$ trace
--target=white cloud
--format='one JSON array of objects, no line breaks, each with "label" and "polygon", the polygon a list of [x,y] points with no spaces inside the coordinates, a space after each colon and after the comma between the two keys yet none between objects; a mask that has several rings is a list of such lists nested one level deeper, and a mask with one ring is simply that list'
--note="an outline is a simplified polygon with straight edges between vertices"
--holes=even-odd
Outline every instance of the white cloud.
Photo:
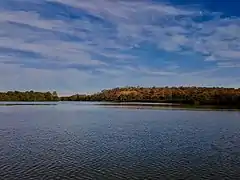
[{"label": "white cloud", "polygon": [[[28,25],[47,30],[52,30],[57,32],[61,32],[81,38],[90,40],[80,43],[91,52],[93,43],[97,49],[103,53],[107,53],[103,50],[106,48],[126,49],[136,47],[142,42],[147,42],[156,44],[161,49],[172,52],[179,51],[184,47],[194,52],[198,53],[209,54],[209,56],[214,56],[218,59],[224,59],[228,60],[232,58],[239,58],[240,30],[240,19],[221,19],[213,13],[205,13],[210,19],[209,21],[196,23],[192,18],[201,15],[200,11],[185,9],[181,7],[175,7],[170,5],[140,1],[136,2],[99,0],[87,1],[72,0],[68,1],[58,0],[47,0],[47,2],[56,2],[76,7],[104,20],[106,20],[116,26],[116,31],[110,31],[110,28],[100,24],[95,24],[85,20],[68,20],[70,21],[42,19],[39,14],[33,12],[1,11],[0,23],[13,22]],[[84,32],[81,30],[87,30],[90,34]],[[176,19],[181,14],[182,18]],[[69,13],[72,11],[69,8]]]},{"label": "white cloud", "polygon": [[31,26],[43,29],[50,30],[54,30],[61,31],[62,29],[67,27],[65,23],[59,20],[45,20],[41,18],[40,18],[39,14],[33,12],[17,11],[1,11],[0,14],[1,14],[0,19],[0,23],[5,22],[12,22],[27,25],[31,25]]},{"label": "white cloud", "polygon": [[27,42],[20,38],[19,39],[7,38],[2,37],[1,39],[0,37],[0,47],[2,47],[16,50],[27,51],[39,54],[40,55],[44,57],[42,58],[54,59],[58,60],[60,64],[61,63],[69,64],[73,63],[85,65],[100,65],[105,63],[95,60],[91,59],[90,55],[80,48],[82,46],[76,43],[72,43],[64,42],[59,40],[47,41],[49,40],[40,41],[32,43]]},{"label": "white cloud", "polygon": [[[52,2],[56,2],[71,6],[80,8],[88,11],[94,14],[96,14],[100,17],[104,17],[121,19],[124,18],[129,19],[130,15],[136,15],[136,13],[144,15],[142,14],[149,15],[149,13],[155,14],[154,13],[165,15],[190,15],[194,13],[194,12],[177,8],[174,7],[166,4],[160,4],[151,2],[143,1],[128,1],[96,0],[88,1],[74,0],[70,0],[66,1],[62,0],[47,0],[45,1]],[[110,14],[113,17],[109,17]],[[115,8],[118,7],[120,8]]]},{"label": "white cloud", "polygon": [[[215,56],[217,60],[230,60],[233,58],[239,58],[240,30],[240,18],[229,18],[221,19],[219,13],[203,12],[199,10],[187,9],[184,7],[176,7],[160,3],[154,3],[150,1],[118,1],[98,0],[86,1],[72,0],[68,1],[60,0],[46,0],[48,1],[61,3],[76,8],[78,8],[103,19],[106,19],[117,26],[118,33],[118,37],[125,40],[126,46],[131,47],[135,47],[139,43],[143,41],[147,41],[151,43],[157,43],[159,48],[168,51],[179,51],[183,47],[187,48],[196,53],[209,54],[209,56]],[[200,18],[203,16],[208,17],[209,21],[196,22],[192,19],[196,17]],[[175,18],[181,16],[181,18]]]},{"label": "white cloud", "polygon": [[217,65],[222,68],[240,68],[240,62],[218,62]]},{"label": "white cloud", "polygon": [[65,69],[56,71],[44,69],[40,69],[24,68],[17,65],[13,65],[1,64],[0,69],[0,85],[1,83],[0,91],[13,90],[33,90],[46,91],[50,90],[52,91],[57,89],[60,92],[64,92],[68,91],[75,92],[79,91],[86,92],[92,89],[88,89],[88,87],[80,87],[84,84],[88,84],[86,83],[95,77],[88,73],[71,69]]},{"label": "white cloud", "polygon": [[236,59],[240,58],[240,51],[235,51],[237,50],[233,51],[235,50],[219,50],[217,53],[217,55],[223,58],[225,58],[230,59],[228,58],[232,59]]},{"label": "white cloud", "polygon": [[[222,83],[236,85],[240,81],[228,79],[222,81],[218,78],[211,77],[211,73],[218,72],[223,68],[234,68],[239,67],[240,51],[240,18],[221,19],[218,14],[209,12],[203,13],[195,9],[188,9],[184,7],[177,7],[169,4],[157,3],[150,1],[121,1],[99,0],[86,1],[74,0],[41,0],[41,5],[46,8],[46,12],[50,12],[48,2],[56,2],[65,5],[65,12],[71,13],[71,7],[80,15],[82,11],[100,19],[95,22],[87,18],[77,19],[63,19],[55,17],[44,17],[40,12],[11,10],[2,8],[0,12],[0,48],[34,53],[40,57],[34,57],[39,63],[52,62],[62,65],[68,65],[73,64],[90,66],[103,75],[99,76],[88,70],[61,69],[56,71],[44,69],[25,68],[24,62],[17,54],[0,52],[0,65],[1,73],[0,84],[3,89],[24,87],[42,89],[59,87],[61,91],[76,91],[81,85],[83,90],[88,88],[93,90],[100,87],[132,84],[153,85],[157,83],[161,85],[174,84],[218,84]],[[215,63],[217,69],[198,71],[196,69],[189,73],[184,73],[180,63],[174,63],[170,66],[154,67],[151,63],[143,65],[141,63],[142,58],[141,54],[131,53],[134,49],[140,50],[147,43],[154,47],[172,54],[183,54],[189,52],[197,57],[200,53],[204,56],[206,63]],[[208,17],[206,21],[195,22],[194,18],[201,18],[201,16]],[[26,56],[29,62],[34,59]],[[27,2],[38,3],[40,1],[32,1]],[[28,0],[21,0],[22,4]],[[140,74],[142,79],[137,78]],[[208,77],[199,77],[208,75]]]}]

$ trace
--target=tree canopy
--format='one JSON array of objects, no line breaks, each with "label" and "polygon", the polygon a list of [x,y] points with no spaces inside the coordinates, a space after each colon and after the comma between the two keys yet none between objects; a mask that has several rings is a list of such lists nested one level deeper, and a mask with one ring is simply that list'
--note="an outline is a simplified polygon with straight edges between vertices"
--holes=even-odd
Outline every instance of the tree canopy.
[{"label": "tree canopy", "polygon": [[237,88],[230,88],[214,87],[210,88],[206,87],[152,87],[148,88],[144,87],[125,87],[121,88],[116,88],[102,91],[98,93],[91,95],[79,95],[77,94],[72,96],[66,97],[62,97],[61,100],[76,101],[103,101],[126,102],[165,102],[186,104],[205,105],[217,105],[236,106],[240,106],[240,88],[236,89]]},{"label": "tree canopy", "polygon": [[48,92],[40,92],[28,91],[24,92],[16,91],[10,91],[6,92],[0,92],[0,101],[57,101],[61,98],[59,98],[56,91],[52,92],[54,93]]},{"label": "tree canopy", "polygon": [[217,105],[232,106],[236,106],[240,107],[240,88],[236,88],[208,87],[149,87],[151,88],[143,87],[121,87],[123,88],[118,88],[103,90],[101,92],[97,93],[91,95],[77,94],[71,96],[63,97],[59,97],[56,91],[52,92],[38,92],[30,91],[22,92],[16,91],[0,92],[0,101],[60,101],[100,101],[123,102],[160,102],[177,103],[184,104],[207,105]]}]

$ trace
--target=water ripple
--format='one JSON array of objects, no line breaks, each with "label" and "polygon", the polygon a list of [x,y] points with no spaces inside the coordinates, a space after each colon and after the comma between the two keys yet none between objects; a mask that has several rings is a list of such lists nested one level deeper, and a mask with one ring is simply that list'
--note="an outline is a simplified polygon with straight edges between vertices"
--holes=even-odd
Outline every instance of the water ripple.
[{"label": "water ripple", "polygon": [[4,115],[0,115],[0,179],[8,180],[31,179],[42,179],[46,180],[51,179],[81,180],[96,179],[102,180],[109,179],[130,180],[150,179],[240,179],[240,122],[232,112],[198,112],[176,111],[139,111],[106,109],[100,111],[96,110],[88,111],[86,107],[86,110],[59,111],[58,109],[35,110],[28,113],[19,111]]}]

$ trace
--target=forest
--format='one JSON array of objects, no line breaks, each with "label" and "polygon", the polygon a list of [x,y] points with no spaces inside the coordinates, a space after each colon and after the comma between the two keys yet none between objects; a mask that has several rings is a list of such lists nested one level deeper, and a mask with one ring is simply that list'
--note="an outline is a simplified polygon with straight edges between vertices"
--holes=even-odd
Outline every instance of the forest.
[{"label": "forest", "polygon": [[24,92],[16,91],[9,91],[7,92],[0,92],[0,101],[30,101],[28,102],[35,101],[58,101],[61,99],[58,96],[57,92],[55,91],[51,93],[52,92],[40,92],[28,91]]},{"label": "forest", "polygon": [[121,87],[123,88],[118,88],[103,90],[101,92],[89,95],[81,94],[76,94],[71,96],[63,97],[58,96],[57,91],[51,92],[38,92],[30,91],[22,92],[16,91],[0,92],[0,101],[99,101],[122,102],[162,102],[183,104],[196,105],[212,105],[229,106],[240,107],[240,88],[234,88],[212,87],[148,87]]},{"label": "forest", "polygon": [[211,87],[213,88],[205,87],[153,87],[149,88],[145,87],[125,87],[121,88],[116,88],[102,91],[98,93],[90,95],[81,95],[77,94],[72,96],[59,98],[63,101],[100,101],[123,102],[159,102],[174,103],[196,105],[217,105],[232,106],[236,106],[240,107],[240,88],[233,88]]}]

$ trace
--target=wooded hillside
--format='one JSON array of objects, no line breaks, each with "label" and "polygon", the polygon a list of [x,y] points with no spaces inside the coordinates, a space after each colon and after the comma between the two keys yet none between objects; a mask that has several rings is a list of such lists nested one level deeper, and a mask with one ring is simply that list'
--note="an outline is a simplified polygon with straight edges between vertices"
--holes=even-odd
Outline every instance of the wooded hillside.
[{"label": "wooded hillside", "polygon": [[160,102],[177,103],[184,104],[207,105],[213,105],[234,106],[240,107],[240,88],[237,89],[233,88],[221,88],[217,87],[213,88],[199,87],[153,87],[149,88],[141,87],[125,87],[123,88],[116,88],[102,91],[98,93],[90,95],[80,95],[78,94],[67,97],[59,97],[56,91],[52,92],[38,92],[30,91],[22,92],[16,91],[0,92],[0,101],[60,101],[100,101],[123,102]]},{"label": "wooded hillside", "polygon": [[116,88],[102,91],[98,93],[91,95],[75,95],[68,97],[62,97],[61,100],[74,101],[103,101],[126,102],[166,102],[187,104],[212,105],[240,106],[240,88],[237,89],[233,88],[225,88],[215,87],[211,88],[203,87],[153,87],[149,88],[139,87],[126,87],[122,88]]},{"label": "wooded hillside", "polygon": [[0,101],[57,101],[61,99],[58,96],[56,91],[52,92],[54,93],[48,92],[40,92],[28,91],[24,92],[14,91],[10,91],[6,92],[0,92]]}]

